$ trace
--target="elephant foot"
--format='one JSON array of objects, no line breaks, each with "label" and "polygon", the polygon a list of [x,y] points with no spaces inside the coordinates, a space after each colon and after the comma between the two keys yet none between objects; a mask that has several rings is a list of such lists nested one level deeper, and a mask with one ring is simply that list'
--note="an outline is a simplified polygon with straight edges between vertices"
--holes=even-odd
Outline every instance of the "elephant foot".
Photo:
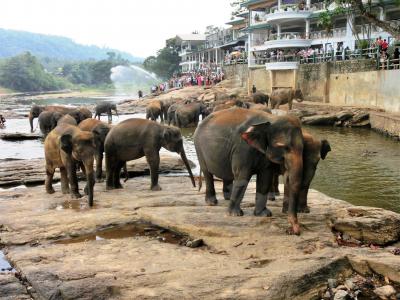
[{"label": "elephant foot", "polygon": [[84,190],[84,194],[87,195],[88,195],[88,186],[85,186]]},{"label": "elephant foot", "polygon": [[225,192],[223,193],[224,197],[224,200],[230,200],[231,193]]},{"label": "elephant foot", "polygon": [[231,216],[243,216],[244,214],[242,210],[243,209],[241,209],[237,207],[229,207],[228,211],[228,215]]},{"label": "elephant foot", "polygon": [[291,235],[300,235],[300,227],[296,226],[295,227],[294,229],[291,225],[286,231],[286,234]]},{"label": "elephant foot", "polygon": [[214,196],[210,197],[206,197],[205,202],[208,204],[206,205],[212,206],[216,206],[218,203],[218,201],[216,197]]},{"label": "elephant foot", "polygon": [[288,203],[287,202],[283,202],[282,213],[283,213],[287,214],[288,212]]},{"label": "elephant foot", "polygon": [[254,213],[255,216],[264,217],[270,217],[272,216],[272,212],[267,208],[266,207],[261,211],[259,212],[255,210]]},{"label": "elephant foot", "polygon": [[113,186],[107,185],[106,186],[106,190],[114,190],[115,188]]},{"label": "elephant foot", "polygon": [[157,184],[153,186],[152,185],[150,189],[153,191],[161,191],[162,189],[160,185]]},{"label": "elephant foot", "polygon": [[78,192],[79,193],[75,192],[71,194],[71,198],[74,199],[78,199],[82,197],[82,195]]},{"label": "elephant foot", "polygon": [[304,207],[299,208],[297,212],[300,213],[310,213],[310,208],[308,206],[304,206]]},{"label": "elephant foot", "polygon": [[275,195],[277,195],[273,192],[269,192],[267,196],[267,199],[270,201],[275,201],[276,200]]},{"label": "elephant foot", "polygon": [[50,188],[46,189],[46,191],[48,194],[52,194],[56,192],[55,191],[54,188]]}]

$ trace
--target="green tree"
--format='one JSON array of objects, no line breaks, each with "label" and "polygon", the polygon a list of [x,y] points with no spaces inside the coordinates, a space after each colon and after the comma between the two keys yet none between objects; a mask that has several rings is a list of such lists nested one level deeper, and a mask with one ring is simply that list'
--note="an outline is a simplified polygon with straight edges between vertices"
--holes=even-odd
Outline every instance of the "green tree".
[{"label": "green tree", "polygon": [[178,53],[179,47],[176,42],[176,39],[169,39],[166,43],[166,47],[162,48],[157,52],[157,56],[150,56],[146,58],[142,66],[147,70],[154,73],[158,76],[164,79],[168,79],[173,76],[173,74],[179,71],[179,64],[181,60]]},{"label": "green tree", "polygon": [[43,67],[39,62],[37,58],[28,52],[8,59],[6,59],[0,66],[0,85],[4,86],[4,87],[19,91],[39,91],[58,90],[66,87],[66,82],[45,71]]}]

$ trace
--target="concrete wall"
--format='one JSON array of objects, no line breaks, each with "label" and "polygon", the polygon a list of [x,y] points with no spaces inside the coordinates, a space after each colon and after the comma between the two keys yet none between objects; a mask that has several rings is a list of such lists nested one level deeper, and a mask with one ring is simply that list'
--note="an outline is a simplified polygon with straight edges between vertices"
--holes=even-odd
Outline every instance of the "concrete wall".
[{"label": "concrete wall", "polygon": [[266,93],[271,93],[271,82],[270,73],[271,72],[267,71],[265,67],[260,67],[262,68],[255,68],[249,69],[249,84],[250,88],[254,85],[256,86],[257,90]]},{"label": "concrete wall", "polygon": [[239,81],[240,86],[245,87],[247,90],[248,86],[248,77],[249,75],[248,68],[247,64],[238,64],[234,65],[224,66],[223,69],[226,78],[231,79],[235,79]]},{"label": "concrete wall", "polygon": [[396,112],[400,113],[400,70],[381,70],[379,71],[374,71],[353,73],[341,74],[331,74],[330,78],[329,99],[331,104],[346,105],[369,106],[384,109],[389,112]]}]

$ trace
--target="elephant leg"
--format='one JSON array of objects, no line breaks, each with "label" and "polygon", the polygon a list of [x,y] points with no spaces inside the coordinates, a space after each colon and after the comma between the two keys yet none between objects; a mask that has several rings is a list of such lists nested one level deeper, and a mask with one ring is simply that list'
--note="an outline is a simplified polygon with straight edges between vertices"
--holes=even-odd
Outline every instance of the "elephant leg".
[{"label": "elephant leg", "polygon": [[233,181],[233,184],[230,202],[228,213],[231,216],[243,216],[243,212],[240,207],[241,202],[243,198],[249,182],[250,178],[249,176],[241,176],[239,177]]},{"label": "elephant leg", "polygon": [[79,192],[78,180],[77,175],[77,169],[76,162],[71,159],[73,158],[70,158],[67,162],[66,167],[68,175],[69,182],[71,190],[71,197],[74,198],[81,198],[82,196]]},{"label": "elephant leg", "polygon": [[[86,169],[83,163],[84,162],[79,162],[79,167],[81,168],[83,175],[84,173],[85,178],[87,178],[86,173]],[[88,195],[89,188],[88,184],[90,183],[86,182],[86,184],[84,188],[84,191],[85,195]]]},{"label": "elephant leg", "polygon": [[214,183],[213,175],[206,170],[202,168],[202,170],[204,177],[206,185],[205,201],[208,205],[213,206],[217,205],[218,203],[218,199],[217,201]]},{"label": "elephant leg", "polygon": [[288,104],[289,108],[289,110],[292,110],[293,100],[294,99],[290,100],[289,100]]},{"label": "elephant leg", "polygon": [[230,200],[232,190],[233,180],[223,180],[223,191],[224,199],[226,200]]},{"label": "elephant leg", "polygon": [[284,193],[283,204],[282,211],[283,213],[287,213],[289,204],[289,184],[288,176],[284,175]]},{"label": "elephant leg", "polygon": [[309,188],[309,185],[307,186],[302,187],[299,196],[299,200],[297,210],[300,213],[309,213],[310,211],[310,209],[307,204],[307,200]]},{"label": "elephant leg", "polygon": [[114,171],[113,180],[113,187],[116,189],[121,189],[123,188],[120,182],[120,178],[121,170],[125,163],[124,161],[117,161]]},{"label": "elephant leg", "polygon": [[161,122],[164,123],[164,117],[162,111],[160,114]]},{"label": "elephant leg", "polygon": [[268,193],[268,200],[273,201],[277,200],[276,199],[275,197],[279,195],[279,188],[278,190],[279,182],[279,169],[275,168],[274,167],[272,178],[272,183],[270,189]]},{"label": "elephant leg", "polygon": [[52,185],[53,178],[55,170],[53,167],[47,166],[46,167],[46,178],[45,182],[46,192],[50,194],[56,193]]},{"label": "elephant leg", "polygon": [[147,153],[146,155],[146,159],[148,163],[150,168],[151,184],[150,189],[153,191],[160,191],[161,189],[160,185],[158,183],[158,174],[160,159],[159,154],[158,152],[154,152],[152,153]]},{"label": "elephant leg", "polygon": [[70,192],[68,178],[67,171],[65,167],[61,167],[60,169],[61,177],[61,189],[63,194],[69,194]]},{"label": "elephant leg", "polygon": [[101,182],[103,181],[102,176],[102,168],[103,154],[101,150],[101,153],[97,153],[95,157],[96,163],[96,182]]},{"label": "elephant leg", "polygon": [[264,168],[257,174],[256,189],[256,194],[254,214],[256,216],[265,216],[269,217],[273,215],[270,210],[266,207],[267,201],[268,192],[272,186],[273,172],[272,168]]}]

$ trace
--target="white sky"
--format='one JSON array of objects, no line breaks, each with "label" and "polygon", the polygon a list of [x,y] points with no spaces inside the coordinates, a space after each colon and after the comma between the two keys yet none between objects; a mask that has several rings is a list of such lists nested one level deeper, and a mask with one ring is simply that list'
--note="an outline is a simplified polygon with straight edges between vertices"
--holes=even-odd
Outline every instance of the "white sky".
[{"label": "white sky", "polygon": [[204,33],[205,26],[210,25],[223,26],[225,22],[229,21],[231,9],[229,4],[232,0],[97,0],[0,0],[0,28],[21,30],[40,33],[65,36],[83,44],[92,44],[114,48],[125,51],[137,56],[146,57],[153,54],[165,45],[165,40],[179,33],[190,33],[195,30]]}]

